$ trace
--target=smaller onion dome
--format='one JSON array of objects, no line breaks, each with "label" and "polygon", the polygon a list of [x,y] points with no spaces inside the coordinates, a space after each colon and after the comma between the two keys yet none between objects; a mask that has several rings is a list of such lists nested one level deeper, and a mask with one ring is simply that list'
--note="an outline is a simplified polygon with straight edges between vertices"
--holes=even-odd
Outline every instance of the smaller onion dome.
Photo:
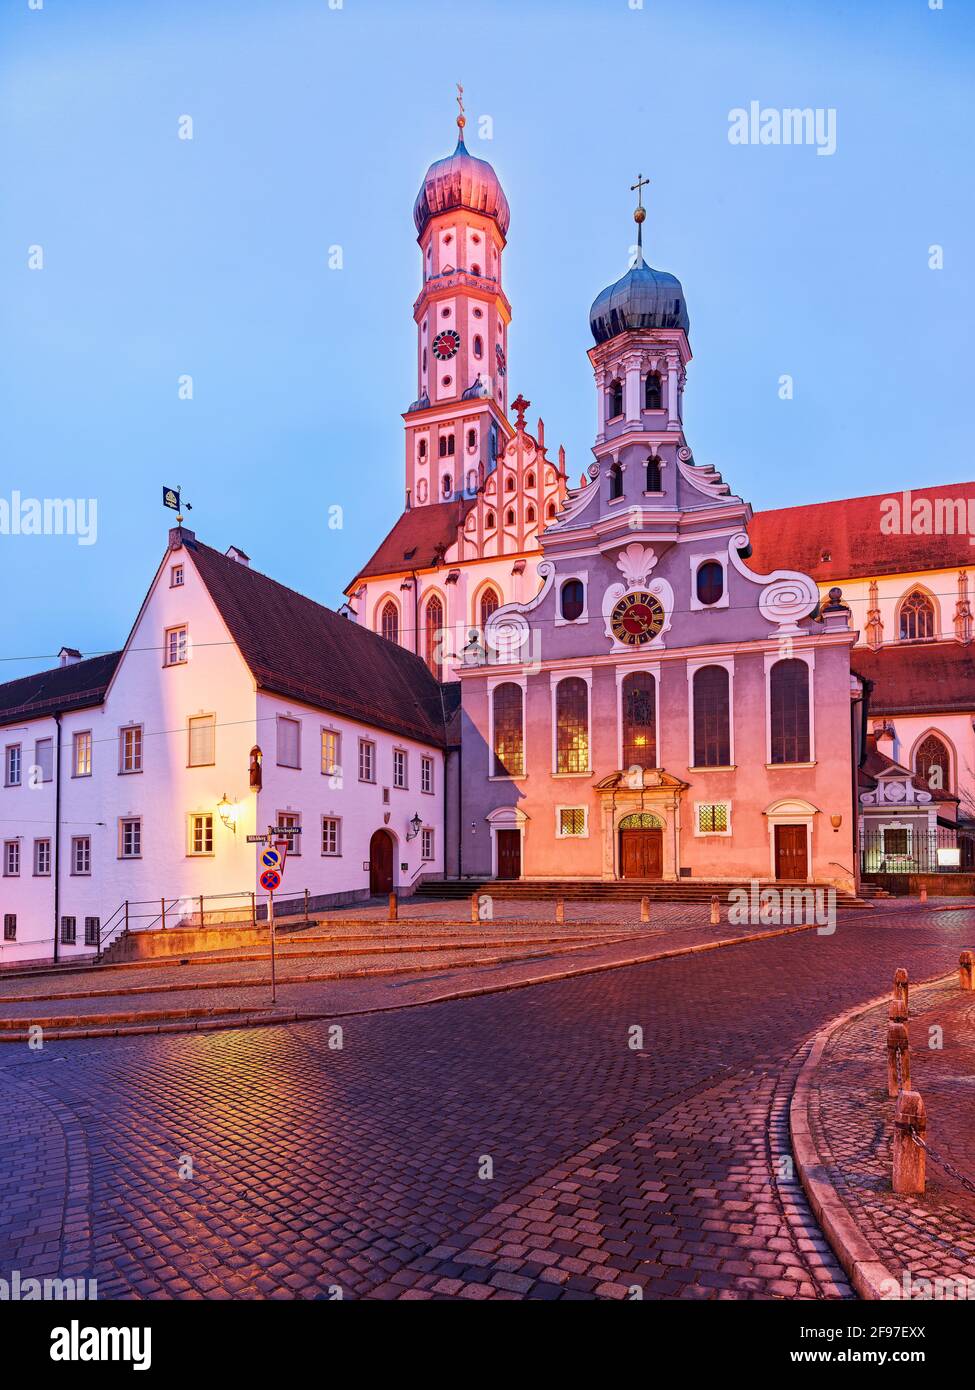
[{"label": "smaller onion dome", "polygon": [[433,163],[427,171],[414,205],[414,221],[420,236],[433,216],[457,208],[462,208],[493,217],[503,236],[507,234],[510,218],[510,209],[497,175],[489,163],[471,155],[464,144],[463,133],[464,119],[461,115],[458,119],[458,143],[452,155]]},{"label": "smaller onion dome", "polygon": [[638,235],[636,263],[623,277],[602,291],[590,309],[590,327],[597,344],[630,330],[664,328],[678,328],[688,333],[689,319],[682,284],[673,274],[652,268],[644,261],[642,245],[642,225],[647,214],[641,203],[634,212]]}]

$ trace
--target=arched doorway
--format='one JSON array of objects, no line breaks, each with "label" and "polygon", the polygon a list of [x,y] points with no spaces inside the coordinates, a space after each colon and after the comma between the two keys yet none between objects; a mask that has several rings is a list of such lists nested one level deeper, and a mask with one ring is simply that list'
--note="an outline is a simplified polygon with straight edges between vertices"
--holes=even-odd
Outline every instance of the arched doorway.
[{"label": "arched doorway", "polygon": [[394,886],[393,873],[393,840],[388,831],[380,829],[374,832],[370,841],[369,863],[370,895],[379,895],[391,892]]},{"label": "arched doorway", "polygon": [[663,874],[663,826],[657,816],[642,811],[622,817],[619,826],[619,853],[620,875],[621,879],[661,879]]}]

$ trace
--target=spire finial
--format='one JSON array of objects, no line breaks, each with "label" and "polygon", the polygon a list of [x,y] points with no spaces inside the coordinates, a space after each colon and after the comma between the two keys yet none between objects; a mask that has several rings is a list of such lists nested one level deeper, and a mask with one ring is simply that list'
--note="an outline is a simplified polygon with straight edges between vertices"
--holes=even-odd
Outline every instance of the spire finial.
[{"label": "spire finial", "polygon": [[631,191],[638,191],[638,205],[633,214],[634,220],[637,225],[638,233],[636,266],[643,266],[642,229],[642,225],[646,217],[646,210],[643,206],[642,199],[642,190],[644,186],[648,186],[650,182],[649,178],[644,178],[643,173],[638,173],[637,182],[631,186]]},{"label": "spire finial", "polygon": [[459,110],[456,121],[460,134],[459,139],[463,142],[463,132],[466,125],[466,118],[463,99],[464,87],[459,81],[456,85],[458,93],[456,99]]}]

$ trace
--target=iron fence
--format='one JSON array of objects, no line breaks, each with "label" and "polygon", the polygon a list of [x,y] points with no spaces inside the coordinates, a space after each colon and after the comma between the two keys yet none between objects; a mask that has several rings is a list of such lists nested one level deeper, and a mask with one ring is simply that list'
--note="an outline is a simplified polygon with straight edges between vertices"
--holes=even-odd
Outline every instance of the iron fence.
[{"label": "iron fence", "polygon": [[860,834],[861,872],[887,874],[951,873],[972,872],[975,868],[975,831],[938,826],[933,828],[904,822],[880,827],[865,827]]}]

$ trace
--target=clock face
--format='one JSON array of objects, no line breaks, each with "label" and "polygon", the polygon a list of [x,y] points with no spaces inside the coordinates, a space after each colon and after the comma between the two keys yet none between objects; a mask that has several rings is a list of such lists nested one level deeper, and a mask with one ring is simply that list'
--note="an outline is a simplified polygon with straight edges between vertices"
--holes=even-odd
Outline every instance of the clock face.
[{"label": "clock face", "polygon": [[496,344],[497,374],[503,377],[506,373],[506,361],[504,351],[500,343]]},{"label": "clock face", "polygon": [[661,632],[665,619],[665,612],[659,600],[645,591],[635,590],[626,594],[615,604],[610,617],[611,630],[618,641],[625,644],[639,646],[651,641]]},{"label": "clock face", "polygon": [[432,349],[438,360],[445,361],[453,357],[459,349],[461,341],[459,334],[453,328],[439,332],[433,340]]}]

